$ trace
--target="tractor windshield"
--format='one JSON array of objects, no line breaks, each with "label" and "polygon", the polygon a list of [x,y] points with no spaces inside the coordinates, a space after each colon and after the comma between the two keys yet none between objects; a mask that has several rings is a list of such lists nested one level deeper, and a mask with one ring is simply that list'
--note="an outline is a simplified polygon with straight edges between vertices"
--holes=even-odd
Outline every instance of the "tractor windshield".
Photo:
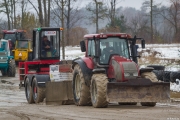
[{"label": "tractor windshield", "polygon": [[100,39],[100,47],[101,53],[100,60],[100,64],[108,64],[109,59],[110,55],[115,54],[117,54],[126,58],[129,58],[129,51],[127,41],[126,39],[122,39],[115,37],[109,37],[111,38],[104,39]]},{"label": "tractor windshield", "polygon": [[28,49],[29,45],[28,47],[28,41],[17,41],[16,49]]},{"label": "tractor windshield", "polygon": [[59,50],[60,52],[59,46],[60,42],[59,44],[59,39],[60,35],[59,31],[42,31],[42,35],[41,46],[41,57],[43,58],[47,58],[58,57],[59,55]]}]

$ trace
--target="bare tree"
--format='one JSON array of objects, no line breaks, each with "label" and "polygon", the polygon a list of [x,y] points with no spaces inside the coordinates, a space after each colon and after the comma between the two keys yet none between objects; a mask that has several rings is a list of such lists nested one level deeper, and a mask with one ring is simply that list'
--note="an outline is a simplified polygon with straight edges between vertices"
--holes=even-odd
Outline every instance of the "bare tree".
[{"label": "bare tree", "polygon": [[170,6],[168,9],[164,9],[164,11],[159,13],[160,14],[169,22],[174,29],[174,37],[173,39],[177,42],[178,42],[178,38],[180,38],[179,33],[180,35],[180,21],[179,23],[180,19],[180,1],[178,0],[170,0],[171,5]]},{"label": "bare tree", "polygon": [[49,1],[46,0],[42,0],[44,1],[40,0],[37,0],[38,4],[38,10],[35,4],[32,4],[34,3],[30,0],[27,1],[32,5],[39,17],[39,22],[42,27],[44,26],[48,27],[50,24],[50,8],[51,0],[47,0]]},{"label": "bare tree", "polygon": [[[105,7],[103,2],[98,2],[98,0],[93,0],[93,2],[92,2],[87,6],[87,10],[91,12],[92,14],[93,15],[89,18],[92,19],[93,22],[91,22],[96,24],[96,33],[100,32],[99,31],[99,20],[102,19],[102,20],[106,17],[107,13],[107,8]],[[95,5],[95,9],[94,7]]]},{"label": "bare tree", "polygon": [[116,11],[116,7],[119,2],[121,2],[121,0],[106,0],[106,4],[108,11],[107,9],[108,12],[107,17],[109,21],[109,23],[111,27],[115,27],[115,17],[117,16]]}]

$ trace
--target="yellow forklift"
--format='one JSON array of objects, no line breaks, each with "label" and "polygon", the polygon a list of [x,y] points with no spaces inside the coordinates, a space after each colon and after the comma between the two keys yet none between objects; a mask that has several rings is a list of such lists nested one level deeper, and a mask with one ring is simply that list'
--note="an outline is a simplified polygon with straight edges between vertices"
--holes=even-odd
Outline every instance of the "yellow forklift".
[{"label": "yellow forklift", "polygon": [[29,39],[25,39],[23,40],[16,40],[15,45],[15,47],[12,51],[14,55],[14,57],[16,64],[21,61],[32,61],[32,50],[33,52],[32,47],[32,41]]}]

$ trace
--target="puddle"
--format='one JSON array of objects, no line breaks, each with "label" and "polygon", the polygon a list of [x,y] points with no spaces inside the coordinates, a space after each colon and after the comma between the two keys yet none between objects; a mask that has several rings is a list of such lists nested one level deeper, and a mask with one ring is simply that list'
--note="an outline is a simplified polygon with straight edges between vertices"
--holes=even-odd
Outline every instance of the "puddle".
[{"label": "puddle", "polygon": [[10,82],[11,81],[1,80],[0,82],[3,83],[14,85],[14,83]]}]

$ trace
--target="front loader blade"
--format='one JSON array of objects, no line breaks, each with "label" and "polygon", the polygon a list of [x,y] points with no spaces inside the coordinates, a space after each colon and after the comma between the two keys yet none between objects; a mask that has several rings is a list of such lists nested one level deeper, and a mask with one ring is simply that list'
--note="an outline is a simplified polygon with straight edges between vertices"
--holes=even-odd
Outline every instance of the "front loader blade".
[{"label": "front loader blade", "polygon": [[111,82],[107,84],[107,100],[110,102],[170,102],[170,84],[168,83],[162,83],[158,82],[154,83],[155,82],[148,84],[135,84],[137,85],[129,84],[127,82],[127,84],[116,82]]},{"label": "front loader blade", "polygon": [[60,81],[58,82],[46,82],[46,104],[49,105],[51,104],[52,106],[52,104],[55,105],[72,104],[74,103],[73,101],[72,86],[72,81]]}]

